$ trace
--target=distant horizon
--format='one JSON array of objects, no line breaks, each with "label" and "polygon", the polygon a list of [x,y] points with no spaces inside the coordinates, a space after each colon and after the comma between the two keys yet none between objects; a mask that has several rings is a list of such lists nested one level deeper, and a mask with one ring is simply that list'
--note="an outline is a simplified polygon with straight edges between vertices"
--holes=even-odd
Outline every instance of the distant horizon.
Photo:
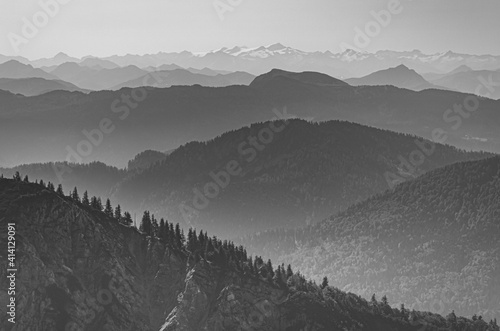
[{"label": "distant horizon", "polygon": [[[198,54],[203,55],[217,52],[224,48],[228,49],[232,49],[236,47],[240,47],[249,50],[263,47],[267,48],[276,44],[280,44],[288,48],[309,53],[319,52],[323,53],[330,52],[335,55],[343,53],[348,50],[341,51],[323,50],[307,50],[294,47],[280,42],[270,44],[253,46],[250,47],[241,45],[227,46],[209,50],[197,51],[187,49],[181,50],[161,50],[157,52],[133,53],[118,53],[100,56],[89,54],[82,56],[73,55],[68,52],[62,50],[53,54],[52,56],[35,58],[19,55],[11,55],[0,53],[1,56],[14,58],[18,57],[23,58],[32,62],[45,59],[52,59],[59,55],[64,55],[81,60],[88,58],[97,58],[101,59],[116,56],[120,57],[129,56],[141,56],[154,55],[162,53],[167,53],[165,54],[188,52],[195,55]],[[380,52],[408,53],[415,52],[420,52],[421,54],[431,56],[441,54],[451,53],[459,55],[478,56],[485,56],[500,57],[500,53],[496,54],[490,53],[465,53],[452,50],[445,50],[437,52],[424,52],[417,48],[412,49],[403,50],[385,49],[381,49],[374,51],[357,50],[351,49],[350,50],[360,53],[369,54],[376,54]]]}]

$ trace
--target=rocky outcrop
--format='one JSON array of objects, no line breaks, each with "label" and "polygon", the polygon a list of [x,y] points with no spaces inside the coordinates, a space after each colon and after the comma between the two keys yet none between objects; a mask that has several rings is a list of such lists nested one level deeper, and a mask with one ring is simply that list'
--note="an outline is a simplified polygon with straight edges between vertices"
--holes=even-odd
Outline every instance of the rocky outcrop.
[{"label": "rocky outcrop", "polygon": [[[186,270],[185,256],[180,252],[149,238],[147,239],[134,228],[129,228],[107,218],[101,213],[90,210],[33,184],[17,183],[13,181],[0,180],[0,207],[1,223],[15,222],[17,229],[17,263],[19,267],[17,278],[18,289],[16,296],[18,313],[17,324],[8,326],[12,330],[123,330],[144,331],[157,330],[177,303],[177,296],[183,289]],[[7,314],[3,313],[1,317],[3,323]],[[2,264],[2,272],[7,269]],[[2,291],[7,287],[1,286]]]}]

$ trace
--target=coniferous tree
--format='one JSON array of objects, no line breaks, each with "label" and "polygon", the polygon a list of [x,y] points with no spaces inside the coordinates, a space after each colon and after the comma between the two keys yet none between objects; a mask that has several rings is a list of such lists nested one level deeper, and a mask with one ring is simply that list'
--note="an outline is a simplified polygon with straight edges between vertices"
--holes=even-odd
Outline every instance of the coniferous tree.
[{"label": "coniferous tree", "polygon": [[79,202],[80,202],[80,198],[78,192],[77,187],[74,187],[74,189],[71,195],[71,197],[74,201]]},{"label": "coniferous tree", "polygon": [[130,213],[126,211],[125,213],[124,211],[124,215],[122,219],[122,223],[126,225],[131,226],[133,223],[133,221]]},{"label": "coniferous tree", "polygon": [[25,175],[24,180],[25,183],[29,183],[28,175]]},{"label": "coniferous tree", "polygon": [[167,233],[165,221],[163,218],[161,218],[159,226],[159,237],[162,241],[166,241],[167,239]]},{"label": "coniferous tree", "polygon": [[268,260],[267,265],[266,265],[268,278],[271,278],[271,281],[274,276],[274,271],[271,260],[269,258]]},{"label": "coniferous tree", "polygon": [[158,222],[155,217],[153,213],[151,216],[151,235],[157,237],[159,236],[159,226]]},{"label": "coniferous tree", "polygon": [[46,185],[44,181],[42,180],[40,180],[39,184],[44,187],[46,187]]},{"label": "coniferous tree", "polygon": [[120,207],[119,203],[115,209],[114,214],[114,218],[119,221],[122,219],[121,205]]},{"label": "coniferous tree", "polygon": [[183,234],[180,228],[180,226],[178,222],[175,227],[175,245],[180,248],[181,247],[183,246],[183,242],[184,242],[183,238]]},{"label": "coniferous tree", "polygon": [[329,286],[328,279],[325,275],[325,277],[324,277],[321,285],[321,289],[327,288]]},{"label": "coniferous tree", "polygon": [[60,196],[64,197],[64,194],[63,189],[61,184],[59,184],[57,188],[56,193]]},{"label": "coniferous tree", "polygon": [[388,300],[386,295],[384,295],[381,300],[381,302],[383,306],[383,311],[386,313],[388,313],[390,308]]},{"label": "coniferous tree", "polygon": [[112,218],[113,216],[113,209],[109,198],[108,200],[107,198],[105,207],[104,212],[108,217]]},{"label": "coniferous tree", "polygon": [[21,177],[19,171],[16,171],[14,177],[13,175],[13,179],[16,181],[20,181],[19,182],[21,181]]},{"label": "coniferous tree", "polygon": [[55,190],[55,188],[53,184],[49,181],[47,185],[47,189],[50,191],[54,192]]},{"label": "coniferous tree", "polygon": [[151,218],[150,215],[149,211],[145,211],[142,218],[139,230],[145,233],[146,235],[151,236],[152,234]]},{"label": "coniferous tree", "polygon": [[97,208],[99,211],[103,211],[103,207],[104,209],[101,198],[99,196],[97,199]]},{"label": "coniferous tree", "polygon": [[175,231],[173,223],[169,223],[168,226],[168,242],[169,242],[173,245],[175,245]]},{"label": "coniferous tree", "polygon": [[82,202],[82,204],[86,206],[90,206],[90,202],[89,200],[88,193],[86,190],[83,195]]},{"label": "coniferous tree", "polygon": [[287,269],[286,274],[286,278],[288,279],[293,276],[293,272],[290,264],[289,263]]}]

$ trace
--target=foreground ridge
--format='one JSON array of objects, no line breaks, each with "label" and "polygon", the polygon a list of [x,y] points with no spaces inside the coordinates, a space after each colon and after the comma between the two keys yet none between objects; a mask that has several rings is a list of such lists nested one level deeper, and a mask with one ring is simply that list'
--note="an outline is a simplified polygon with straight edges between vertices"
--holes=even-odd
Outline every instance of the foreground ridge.
[{"label": "foreground ridge", "polygon": [[174,225],[164,220],[159,222],[146,211],[139,230],[116,218],[108,200],[104,211],[80,201],[76,188],[70,197],[65,196],[61,189],[57,193],[52,184],[32,183],[17,174],[14,179],[0,179],[0,220],[2,224],[16,223],[19,271],[18,276],[18,318],[15,326],[6,324],[6,314],[2,314],[2,325],[8,325],[7,330],[274,330],[435,330],[499,330],[495,320],[488,323],[477,316],[471,320],[450,313],[446,318],[432,313],[409,311],[402,304],[400,308],[392,308],[385,296],[379,302],[374,295],[370,303],[355,294],[343,292],[329,285],[326,277],[319,286],[283,264],[274,268],[271,261],[264,262],[261,257],[250,258],[243,247],[214,237],[210,238],[206,232],[189,229],[186,238],[179,224]]}]

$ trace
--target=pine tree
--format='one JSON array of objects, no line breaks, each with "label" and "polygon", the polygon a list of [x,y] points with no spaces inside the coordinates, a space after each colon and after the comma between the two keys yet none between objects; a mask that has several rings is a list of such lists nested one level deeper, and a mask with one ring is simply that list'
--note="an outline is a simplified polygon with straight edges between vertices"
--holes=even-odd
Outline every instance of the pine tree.
[{"label": "pine tree", "polygon": [[153,213],[151,216],[151,235],[155,237],[158,237],[159,235],[159,226],[158,222],[155,217]]},{"label": "pine tree", "polygon": [[282,284],[283,286],[283,273],[281,269],[281,265],[280,267],[279,265],[275,273],[274,280],[275,283],[281,286]]},{"label": "pine tree", "polygon": [[45,182],[42,180],[40,180],[39,184],[44,187],[46,187]]},{"label": "pine tree", "polygon": [[133,222],[132,218],[130,213],[126,211],[125,213],[124,211],[124,216],[122,220],[122,223],[126,225],[131,226]]},{"label": "pine tree", "polygon": [[120,207],[119,203],[115,209],[114,214],[114,218],[119,221],[122,219],[121,205]]},{"label": "pine tree", "polygon": [[77,187],[74,187],[74,189],[71,195],[71,197],[74,201],[79,202],[80,202],[80,198],[78,192]]},{"label": "pine tree", "polygon": [[372,306],[376,306],[378,303],[376,299],[376,295],[374,293],[371,298],[371,304]]},{"label": "pine tree", "polygon": [[409,317],[409,313],[406,309],[404,303],[402,303],[400,308],[401,312],[401,314],[404,320],[407,321],[408,321]]},{"label": "pine tree", "polygon": [[29,183],[28,175],[25,175],[24,180],[22,180],[26,183]]},{"label": "pine tree", "polygon": [[97,200],[97,208],[99,211],[103,211],[103,206],[102,201],[100,197],[98,197]]},{"label": "pine tree", "polygon": [[324,277],[321,285],[321,289],[324,289],[328,287],[329,286],[328,279],[325,275],[325,277]]},{"label": "pine tree", "polygon": [[287,269],[286,274],[286,278],[288,279],[293,276],[293,272],[290,264],[289,263]]},{"label": "pine tree", "polygon": [[266,266],[267,268],[267,272],[268,278],[271,278],[271,281],[274,277],[274,271],[271,260],[269,258]]},{"label": "pine tree", "polygon": [[82,199],[82,204],[86,206],[90,206],[90,202],[88,197],[88,193],[89,192],[85,191]]},{"label": "pine tree", "polygon": [[19,182],[21,181],[21,177],[19,171],[16,171],[14,176],[13,177],[14,180]]},{"label": "pine tree", "polygon": [[151,225],[151,219],[149,211],[145,211],[142,218],[139,230],[149,236],[151,236],[152,232]]},{"label": "pine tree", "polygon": [[177,223],[175,227],[175,245],[180,248],[183,246],[184,241],[183,234],[181,231],[179,223]]},{"label": "pine tree", "polygon": [[64,194],[63,189],[61,184],[59,184],[56,192],[58,195],[64,197]]},{"label": "pine tree", "polygon": [[381,301],[384,306],[388,306],[389,305],[388,300],[386,295],[384,295],[381,300],[383,301]]},{"label": "pine tree", "polygon": [[110,199],[108,199],[107,198],[105,207],[104,212],[108,217],[112,218],[113,216],[113,209],[111,205]]},{"label": "pine tree", "polygon": [[47,189],[50,191],[54,192],[55,190],[55,188],[53,184],[49,181],[47,185]]},{"label": "pine tree", "polygon": [[166,241],[167,239],[167,233],[165,221],[163,218],[161,218],[159,228],[159,237],[162,241]]}]

